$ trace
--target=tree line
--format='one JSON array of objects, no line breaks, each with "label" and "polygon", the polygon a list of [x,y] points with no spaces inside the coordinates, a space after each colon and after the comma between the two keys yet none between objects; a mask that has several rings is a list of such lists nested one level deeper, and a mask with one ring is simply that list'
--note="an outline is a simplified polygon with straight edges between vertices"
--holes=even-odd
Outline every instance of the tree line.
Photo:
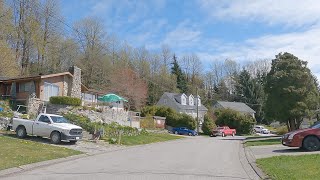
[{"label": "tree line", "polygon": [[[200,58],[194,52],[178,55],[172,51],[169,44],[164,44],[158,52],[150,51],[143,47],[134,47],[114,35],[108,33],[103,22],[95,17],[88,17],[81,19],[73,24],[67,24],[60,12],[59,1],[51,0],[0,0],[0,62],[6,66],[0,66],[0,76],[12,77],[54,73],[67,71],[71,66],[76,65],[82,69],[82,81],[87,87],[102,91],[117,93],[127,98],[132,109],[139,109],[146,105],[155,105],[164,92],[190,93],[195,94],[197,90],[202,99],[203,104],[210,108],[213,102],[219,100],[244,102],[256,111],[257,122],[267,122],[277,118],[268,115],[277,113],[271,113],[270,108],[275,103],[267,100],[271,98],[278,99],[272,93],[270,81],[276,81],[277,77],[271,78],[270,76],[280,76],[276,71],[280,69],[274,67],[277,60],[262,60],[250,61],[241,64],[231,59],[220,60],[222,59],[212,60],[211,64],[203,64]],[[300,116],[305,112],[297,110]],[[318,81],[306,81],[312,84]],[[308,88],[317,87],[317,83]],[[283,57],[279,54],[276,59]],[[314,78],[309,69],[308,73]],[[290,119],[297,119],[297,115]],[[294,56],[289,58],[296,60]],[[301,66],[307,66],[303,62]],[[299,78],[305,78],[302,74]]]}]

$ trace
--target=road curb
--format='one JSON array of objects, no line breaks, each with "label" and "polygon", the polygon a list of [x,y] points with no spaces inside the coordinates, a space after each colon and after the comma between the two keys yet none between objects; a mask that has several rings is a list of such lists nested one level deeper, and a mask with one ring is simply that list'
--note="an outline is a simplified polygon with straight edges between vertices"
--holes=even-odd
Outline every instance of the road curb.
[{"label": "road curb", "polygon": [[269,180],[270,178],[258,167],[256,163],[256,159],[251,150],[249,149],[251,148],[246,147],[244,143],[246,141],[243,141],[242,145],[244,149],[245,153],[245,156],[249,164],[254,171],[261,179],[265,180]]},{"label": "road curb", "polygon": [[35,163],[23,165],[16,167],[11,168],[3,170],[0,171],[0,178],[6,177],[11,175],[13,174],[20,173],[26,171],[32,170],[36,168],[52,165],[60,163],[65,162],[82,158],[90,156],[91,155],[85,154],[79,154],[81,155],[76,155],[63,158],[56,159],[45,161],[43,161]]}]

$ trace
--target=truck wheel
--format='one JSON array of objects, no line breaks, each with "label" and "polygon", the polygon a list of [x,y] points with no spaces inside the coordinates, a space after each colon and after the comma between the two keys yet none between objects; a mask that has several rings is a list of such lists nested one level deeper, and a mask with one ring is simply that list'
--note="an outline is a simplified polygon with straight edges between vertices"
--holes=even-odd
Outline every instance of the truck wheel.
[{"label": "truck wheel", "polygon": [[233,138],[235,135],[234,131],[232,134]]},{"label": "truck wheel", "polygon": [[61,134],[59,132],[53,131],[55,132],[52,132],[50,137],[51,141],[51,143],[55,144],[59,144],[61,141]]},{"label": "truck wheel", "polygon": [[320,149],[320,143],[318,138],[313,136],[308,136],[310,137],[305,138],[303,142],[303,148],[309,151],[316,151]]},{"label": "truck wheel", "polygon": [[16,134],[18,138],[24,138],[28,135],[27,134],[26,130],[24,126],[18,126],[16,130]]},{"label": "truck wheel", "polygon": [[222,133],[222,137],[225,137],[225,133]]},{"label": "truck wheel", "polygon": [[178,135],[178,132],[176,131],[175,130],[175,134]]}]

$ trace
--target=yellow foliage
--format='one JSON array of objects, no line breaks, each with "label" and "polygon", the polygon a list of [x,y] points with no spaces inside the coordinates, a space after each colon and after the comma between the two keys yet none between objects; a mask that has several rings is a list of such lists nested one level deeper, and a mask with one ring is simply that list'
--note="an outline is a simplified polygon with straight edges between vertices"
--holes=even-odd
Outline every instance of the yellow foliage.
[{"label": "yellow foliage", "polygon": [[17,75],[19,74],[18,65],[16,61],[15,63],[15,58],[14,53],[3,40],[0,40],[0,63],[1,61],[0,70],[0,76],[11,77],[19,76]]}]

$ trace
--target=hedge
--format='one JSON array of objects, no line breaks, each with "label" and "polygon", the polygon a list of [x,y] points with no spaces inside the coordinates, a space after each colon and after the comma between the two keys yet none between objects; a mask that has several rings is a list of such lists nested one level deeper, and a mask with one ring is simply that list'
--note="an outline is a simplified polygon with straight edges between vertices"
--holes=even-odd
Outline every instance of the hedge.
[{"label": "hedge", "polygon": [[153,120],[152,116],[149,115],[143,119],[140,120],[140,127],[142,128],[151,129],[155,129],[156,127],[156,125],[154,119]]},{"label": "hedge", "polygon": [[195,129],[197,123],[195,119],[189,115],[182,113],[184,114],[181,114],[172,109],[168,107],[162,106],[146,106],[148,107],[144,107],[141,111],[141,116],[145,117],[152,116],[157,116],[166,117],[166,125],[168,125],[174,127],[186,127],[190,129]]},{"label": "hedge", "polygon": [[252,132],[253,126],[255,123],[255,119],[248,115],[240,114],[239,112],[229,109],[220,109],[215,112],[215,114],[217,117],[216,124],[220,126],[228,126],[237,130],[237,133],[244,134],[249,134]]},{"label": "hedge", "polygon": [[205,135],[209,135],[213,132],[211,131],[216,128],[216,125],[212,118],[211,118],[207,115],[204,116],[204,121],[202,126],[202,130]]},{"label": "hedge", "polygon": [[81,104],[81,99],[72,97],[64,96],[53,96],[51,97],[50,98],[50,103],[53,104],[71,105],[72,106],[80,106]]}]

